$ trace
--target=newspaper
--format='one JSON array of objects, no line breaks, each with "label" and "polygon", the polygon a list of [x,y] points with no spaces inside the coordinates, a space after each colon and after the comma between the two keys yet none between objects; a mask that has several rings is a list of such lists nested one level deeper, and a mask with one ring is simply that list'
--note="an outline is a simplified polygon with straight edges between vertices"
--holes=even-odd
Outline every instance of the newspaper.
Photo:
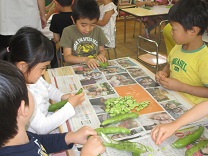
[{"label": "newspaper", "polygon": [[[95,128],[100,127],[100,123],[104,120],[110,117],[105,111],[105,106],[104,102],[109,98],[123,96],[132,96],[132,98],[137,100],[137,102],[147,101],[151,102],[149,106],[139,112],[139,117],[135,119],[130,119],[114,124],[114,126],[124,127],[131,130],[131,135],[109,135],[112,139],[119,140],[129,140],[138,141],[152,147],[154,152],[149,154],[161,156],[184,155],[184,149],[180,150],[174,150],[170,145],[175,138],[173,137],[164,142],[164,146],[156,146],[150,137],[150,132],[153,127],[158,124],[171,122],[176,119],[192,107],[192,104],[182,97],[179,93],[165,89],[157,84],[154,79],[154,74],[137,62],[127,57],[113,60],[109,60],[109,66],[105,68],[90,69],[85,65],[75,65],[75,66],[50,69],[48,71],[52,83],[64,93],[75,92],[82,87],[85,94],[85,101],[79,106],[75,108],[76,115],[68,120],[62,127],[64,132],[71,131],[75,131],[85,125]],[[118,154],[127,156],[132,154],[127,152],[122,152],[109,148],[108,147],[103,156],[114,156]],[[193,124],[198,125],[207,122],[207,117]]]}]

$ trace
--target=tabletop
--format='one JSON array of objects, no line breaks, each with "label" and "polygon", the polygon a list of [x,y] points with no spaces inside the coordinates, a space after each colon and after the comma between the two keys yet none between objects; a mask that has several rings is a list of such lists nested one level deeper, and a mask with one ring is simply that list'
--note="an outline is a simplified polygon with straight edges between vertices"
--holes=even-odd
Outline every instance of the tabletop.
[{"label": "tabletop", "polygon": [[[124,16],[124,42],[126,42],[126,17],[127,15],[131,15],[135,17],[143,18],[145,17],[156,16],[167,15],[169,10],[171,6],[167,5],[159,5],[155,6],[146,8],[142,7],[132,8],[128,8],[120,9],[125,13]],[[140,20],[140,28],[142,28],[142,20]],[[140,29],[140,34],[141,36],[142,29]]]},{"label": "tabletop", "polygon": [[143,17],[154,16],[163,15],[167,14],[169,10],[169,6],[163,5],[159,5],[157,6],[149,7],[149,9],[141,8],[143,7],[131,8],[127,8],[121,9],[122,11],[134,16],[139,17]]},{"label": "tabletop", "polygon": [[[47,79],[64,93],[77,92],[80,88],[84,88],[85,97],[85,101],[80,105],[75,108],[76,115],[64,123],[61,127],[63,132],[71,131],[75,131],[85,125],[89,126],[93,128],[98,128],[103,120],[109,118],[109,114],[105,113],[105,101],[109,98],[115,98],[127,96],[130,96],[138,102],[147,101],[151,103],[145,108],[138,112],[139,116],[138,118],[124,121],[114,125],[115,126],[120,126],[125,127],[131,130],[131,135],[112,135],[111,138],[119,140],[127,140],[132,139],[137,142],[150,146],[154,149],[147,153],[156,156],[166,156],[166,153],[171,153],[180,156],[184,155],[185,149],[179,150],[172,150],[170,145],[178,136],[174,136],[169,140],[160,146],[156,146],[149,136],[150,132],[153,127],[158,124],[171,122],[176,119],[193,106],[192,104],[178,93],[173,91],[167,90],[157,84],[154,79],[154,74],[141,64],[135,60],[127,57],[107,61],[110,65],[106,68],[99,68],[91,70],[85,65],[80,64],[72,66],[60,67],[62,68],[49,69],[45,75],[46,79]],[[101,156],[114,156],[118,154],[121,156],[130,156],[131,153],[109,149],[107,148],[106,152]],[[207,123],[207,119],[202,120],[192,124],[192,126],[204,123]],[[73,153],[69,156],[77,155]]]}]

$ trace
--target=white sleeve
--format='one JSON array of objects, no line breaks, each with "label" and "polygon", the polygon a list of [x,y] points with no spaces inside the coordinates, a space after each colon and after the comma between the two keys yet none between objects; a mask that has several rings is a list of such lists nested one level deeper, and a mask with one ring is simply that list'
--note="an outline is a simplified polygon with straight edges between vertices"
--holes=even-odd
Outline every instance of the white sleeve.
[{"label": "white sleeve", "polygon": [[29,124],[29,128],[28,130],[29,132],[31,128],[33,130],[38,134],[47,134],[51,132],[52,131],[57,128],[71,117],[74,115],[75,115],[75,111],[72,105],[68,102],[60,109],[54,113],[48,116],[46,116],[41,112],[40,108],[36,107],[32,117],[30,120]]},{"label": "white sleeve", "polygon": [[62,92],[54,86],[48,83],[41,77],[40,80],[44,85],[47,89],[49,94],[49,99],[50,99],[57,102],[60,101],[61,101],[61,97],[65,94]]}]

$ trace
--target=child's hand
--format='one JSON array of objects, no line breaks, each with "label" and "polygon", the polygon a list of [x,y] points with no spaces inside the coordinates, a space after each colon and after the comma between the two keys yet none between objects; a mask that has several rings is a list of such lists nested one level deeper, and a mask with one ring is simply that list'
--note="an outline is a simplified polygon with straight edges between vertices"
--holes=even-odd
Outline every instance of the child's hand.
[{"label": "child's hand", "polygon": [[156,145],[157,145],[161,144],[164,140],[171,136],[178,128],[175,124],[174,126],[174,122],[171,123],[158,125],[154,127],[151,131],[151,136],[154,141],[155,141]]},{"label": "child's hand", "polygon": [[98,67],[99,65],[96,59],[90,58],[88,58],[86,62],[85,62],[88,66],[90,69],[94,69]]},{"label": "child's hand", "polygon": [[101,54],[100,53],[97,57],[98,60],[102,62],[106,62],[107,60],[105,56]]},{"label": "child's hand", "polygon": [[167,79],[168,75],[167,73],[162,71],[158,71],[155,76],[155,79],[158,84],[161,84],[160,80],[161,82],[161,78],[166,77]]},{"label": "child's hand", "polygon": [[[93,129],[92,128],[87,126],[84,126],[75,132],[71,132],[67,133],[67,137],[66,135],[67,139],[66,140],[71,142],[69,143],[72,143],[84,145],[86,143],[89,136],[97,136],[97,132]],[[69,137],[69,141],[68,139]]]},{"label": "child's hand", "polygon": [[70,95],[68,100],[71,105],[75,108],[76,106],[81,104],[85,99],[84,97],[84,93],[82,91],[82,93],[77,95],[73,94]]},{"label": "child's hand", "polygon": [[176,79],[172,78],[161,77],[160,79],[160,83],[164,88],[175,91],[181,91],[182,87],[183,89],[183,84],[185,84]]},{"label": "child's hand", "polygon": [[153,2],[147,1],[146,4],[148,6],[154,6],[156,4]]},{"label": "child's hand", "polygon": [[98,156],[98,155],[103,153],[105,151],[105,147],[103,145],[101,140],[99,136],[91,136],[88,140],[87,142],[83,147],[81,151],[81,155],[79,156]]}]

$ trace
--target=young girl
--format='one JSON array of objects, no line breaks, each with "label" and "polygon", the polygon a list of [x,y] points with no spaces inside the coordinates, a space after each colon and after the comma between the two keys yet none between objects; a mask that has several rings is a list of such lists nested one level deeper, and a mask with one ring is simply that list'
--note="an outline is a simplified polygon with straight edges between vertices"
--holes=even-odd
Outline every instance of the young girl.
[{"label": "young girl", "polygon": [[101,26],[102,29],[105,35],[109,41],[109,43],[104,46],[106,46],[111,48],[115,48],[115,33],[116,17],[118,14],[117,10],[117,6],[114,4],[117,4],[117,0],[114,0],[112,3],[112,0],[102,0],[102,4],[103,3],[99,8],[100,8],[100,17],[97,23],[97,25]]},{"label": "young girl", "polygon": [[[46,71],[46,66],[50,64],[50,62],[53,58],[54,53],[52,44],[41,32],[33,28],[28,27],[24,27],[19,29],[15,35],[11,39],[9,46],[6,50],[1,52],[1,57],[8,60],[17,66],[23,73],[25,78],[28,85],[28,89],[31,91],[34,96],[35,102],[36,104],[34,113],[30,121],[29,125],[28,130],[39,134],[45,134],[49,133],[55,129],[75,114],[74,107],[80,104],[84,101],[84,93],[78,95],[74,95],[64,94],[53,86],[47,83],[41,76]],[[47,111],[50,104],[49,99],[56,101],[64,100],[68,99],[68,103],[63,107],[55,113],[51,114]]]}]

